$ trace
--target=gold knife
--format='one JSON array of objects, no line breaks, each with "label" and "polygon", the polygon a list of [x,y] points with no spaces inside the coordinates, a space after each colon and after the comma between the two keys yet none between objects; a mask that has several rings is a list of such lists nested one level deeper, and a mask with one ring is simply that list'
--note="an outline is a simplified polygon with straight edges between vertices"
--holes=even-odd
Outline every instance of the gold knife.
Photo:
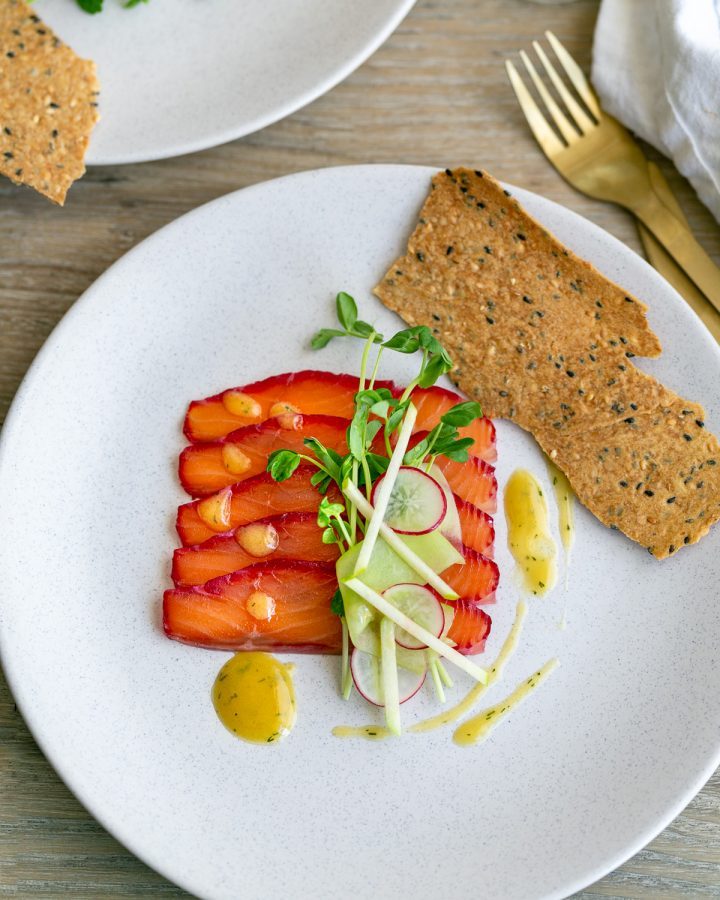
[{"label": "gold knife", "polygon": [[[638,220],[638,229],[648,261],[675,289],[685,300],[716,340],[720,343],[720,314],[695,285],[643,224]],[[648,161],[648,169],[653,188],[660,201],[668,208],[671,213],[689,229],[689,224],[676,198],[661,171],[655,163]]]}]

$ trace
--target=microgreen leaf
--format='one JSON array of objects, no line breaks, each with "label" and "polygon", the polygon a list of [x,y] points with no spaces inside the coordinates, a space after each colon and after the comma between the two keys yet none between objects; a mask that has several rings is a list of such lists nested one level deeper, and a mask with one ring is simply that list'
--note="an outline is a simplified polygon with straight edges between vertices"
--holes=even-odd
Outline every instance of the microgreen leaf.
[{"label": "microgreen leaf", "polygon": [[452,361],[444,354],[439,354],[431,356],[423,369],[418,379],[418,385],[422,388],[428,388],[435,384],[439,377],[448,372],[452,367]]},{"label": "microgreen leaf", "polygon": [[330,476],[326,474],[323,470],[319,470],[311,476],[311,484],[316,487],[321,494],[326,494],[332,480]]},{"label": "microgreen leaf", "polygon": [[338,320],[346,332],[352,332],[357,320],[358,312],[357,305],[353,297],[345,292],[339,292],[336,298],[336,308]]},{"label": "microgreen leaf", "polygon": [[363,437],[363,426],[366,419],[362,417],[362,410],[358,410],[352,420],[347,432],[347,441],[350,453],[354,459],[361,461],[365,450],[365,443]]},{"label": "microgreen leaf", "polygon": [[311,341],[311,345],[312,349],[316,350],[324,348],[334,337],[340,337],[345,336],[345,332],[340,330],[323,328],[319,330],[313,337]]},{"label": "microgreen leaf", "polygon": [[482,410],[479,404],[474,401],[466,401],[456,405],[441,416],[441,421],[448,425],[456,427],[463,427],[468,425],[476,419],[482,417]]},{"label": "microgreen leaf", "polygon": [[438,452],[450,459],[461,463],[467,462],[469,458],[469,448],[474,442],[472,438],[466,438],[455,442],[451,445]]},{"label": "microgreen leaf", "polygon": [[420,441],[413,447],[407,451],[404,457],[403,464],[411,466],[416,466],[420,464],[428,452],[430,444],[430,433],[425,438]]},{"label": "microgreen leaf", "polygon": [[375,331],[374,327],[368,323],[357,319],[352,329],[349,332],[350,336],[355,336],[363,338],[368,338],[374,331],[375,333],[373,343],[379,343],[383,341],[383,336]]},{"label": "microgreen leaf", "polygon": [[400,424],[407,410],[408,404],[409,401],[402,404],[399,404],[388,417],[386,428],[388,434],[392,433]]},{"label": "microgreen leaf", "polygon": [[294,451],[284,449],[280,449],[271,453],[268,459],[267,470],[275,481],[281,482],[290,478],[300,463],[300,455]]},{"label": "microgreen leaf", "polygon": [[344,616],[344,605],[342,595],[339,589],[338,589],[333,596],[331,603],[331,609],[332,613],[338,616]]},{"label": "microgreen leaf", "polygon": [[345,511],[344,505],[340,503],[334,503],[324,496],[319,505],[317,522],[321,528],[330,524],[333,518],[341,516]]},{"label": "microgreen leaf", "polygon": [[366,458],[373,481],[387,470],[389,463],[389,458],[378,454],[368,453]]},{"label": "microgreen leaf", "polygon": [[419,349],[420,345],[416,331],[416,328],[409,328],[396,333],[396,334],[382,345],[386,348],[403,353],[414,353]]},{"label": "microgreen leaf", "polygon": [[383,426],[382,422],[378,420],[368,421],[365,432],[365,441],[366,447],[371,446],[374,439],[377,434]]},{"label": "microgreen leaf", "polygon": [[103,0],[77,0],[78,5],[86,12],[92,14],[101,12],[103,7]]},{"label": "microgreen leaf", "polygon": [[339,468],[343,458],[334,450],[325,447],[318,439],[311,437],[304,439],[304,445],[311,450],[333,479],[337,481],[339,477]]}]

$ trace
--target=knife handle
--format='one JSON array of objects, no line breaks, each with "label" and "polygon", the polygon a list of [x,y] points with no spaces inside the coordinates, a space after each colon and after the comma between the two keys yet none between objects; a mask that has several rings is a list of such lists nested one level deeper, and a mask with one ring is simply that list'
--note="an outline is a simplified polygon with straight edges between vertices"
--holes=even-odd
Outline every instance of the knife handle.
[{"label": "knife handle", "polygon": [[[683,298],[701,320],[716,340],[720,343],[720,315],[651,234],[642,223],[638,222],[638,228],[646,257],[653,266],[675,289]],[[689,228],[689,225],[677,200],[663,174],[655,163],[648,161],[648,169],[651,183],[659,198],[668,209]]]},{"label": "knife handle", "polygon": [[654,191],[646,195],[645,199],[631,209],[634,213],[703,293],[719,313],[720,311],[720,270],[693,236],[690,230],[681,219],[674,215]]}]

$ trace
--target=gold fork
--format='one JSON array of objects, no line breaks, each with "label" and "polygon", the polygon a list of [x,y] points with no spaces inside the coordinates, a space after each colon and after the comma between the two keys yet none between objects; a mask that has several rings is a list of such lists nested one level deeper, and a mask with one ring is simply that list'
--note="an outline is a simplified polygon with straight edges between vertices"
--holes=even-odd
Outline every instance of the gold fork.
[{"label": "gold fork", "polygon": [[534,135],[547,157],[570,184],[587,195],[616,203],[630,210],[674,259],[720,313],[720,271],[693,236],[684,219],[676,214],[676,208],[661,199],[665,189],[671,190],[658,170],[651,172],[648,161],[637,144],[620,123],[601,109],[595,93],[578,65],[553,33],[548,31],[546,36],[565,74],[590,114],[577,101],[539,43],[533,42],[534,49],[547,75],[565,107],[563,111],[545,85],[528,55],[521,50],[520,57],[561,138],[557,135],[542,113],[512,62],[506,61],[508,75],[523,112]]}]

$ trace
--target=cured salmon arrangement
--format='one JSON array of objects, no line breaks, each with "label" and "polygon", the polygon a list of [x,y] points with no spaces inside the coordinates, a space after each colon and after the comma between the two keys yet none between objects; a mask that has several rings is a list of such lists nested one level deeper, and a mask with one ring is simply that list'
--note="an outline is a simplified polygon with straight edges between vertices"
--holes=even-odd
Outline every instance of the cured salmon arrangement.
[{"label": "cured salmon arrangement", "polygon": [[[299,652],[341,652],[339,619],[330,612],[330,600],[337,587],[333,566],[340,554],[338,544],[324,544],[316,513],[322,497],[311,484],[312,468],[301,465],[286,482],[275,482],[266,471],[270,453],[279,449],[302,450],[304,438],[314,437],[339,453],[347,452],[346,433],[350,420],[315,410],[352,412],[350,383],[357,392],[358,381],[354,376],[316,371],[306,371],[281,375],[190,404],[185,421],[185,433],[193,440],[180,454],[179,473],[182,486],[193,498],[211,497],[204,513],[198,498],[178,509],[177,529],[182,545],[173,555],[172,575],[176,590],[165,593],[165,630],[170,638],[201,646],[238,650],[263,648]],[[481,651],[490,628],[490,616],[472,616],[473,605],[493,603],[498,580],[497,564],[492,560],[497,489],[494,471],[488,460],[496,460],[495,430],[491,421],[482,417],[462,431],[474,439],[468,462],[436,461],[453,492],[460,520],[464,565],[454,565],[445,575],[470,604],[458,605],[453,625],[457,634],[474,631],[463,640],[465,650]],[[274,579],[274,598],[283,591],[285,615],[291,617],[294,602],[298,605],[290,643],[275,621],[255,618],[229,598],[262,583],[268,575]],[[413,403],[419,399],[416,444],[461,397],[448,390],[436,387],[413,392]],[[319,587],[316,600],[325,611],[327,622],[306,605],[306,595],[295,591],[299,573],[310,584],[322,581],[318,566],[330,570],[335,588],[323,599]],[[312,576],[286,563],[313,563]],[[246,568],[252,575],[229,583],[228,577]],[[222,398],[231,397],[232,414],[224,408]],[[403,390],[385,382],[397,397]],[[198,434],[213,437],[207,440],[191,437]],[[245,417],[236,414],[243,407]]]},{"label": "cured salmon arrangement", "polygon": [[482,682],[487,674],[467,657],[482,652],[492,624],[487,609],[494,601],[500,575],[493,557],[497,497],[495,428],[477,404],[433,383],[451,364],[428,329],[410,329],[381,344],[383,348],[423,354],[419,377],[407,387],[365,376],[369,350],[383,338],[351,317],[352,327],[336,333],[367,340],[361,376],[311,370],[281,374],[190,403],[183,427],[189,443],[180,453],[179,480],[191,499],[179,507],[176,525],[181,544],[172,558],[173,588],[164,592],[163,627],[169,638],[200,647],[227,650],[343,654],[342,691],[347,696],[353,684],[368,701],[384,707],[389,730],[400,733],[398,706],[419,689],[429,670],[436,685],[451,683],[442,663],[447,659]]}]

